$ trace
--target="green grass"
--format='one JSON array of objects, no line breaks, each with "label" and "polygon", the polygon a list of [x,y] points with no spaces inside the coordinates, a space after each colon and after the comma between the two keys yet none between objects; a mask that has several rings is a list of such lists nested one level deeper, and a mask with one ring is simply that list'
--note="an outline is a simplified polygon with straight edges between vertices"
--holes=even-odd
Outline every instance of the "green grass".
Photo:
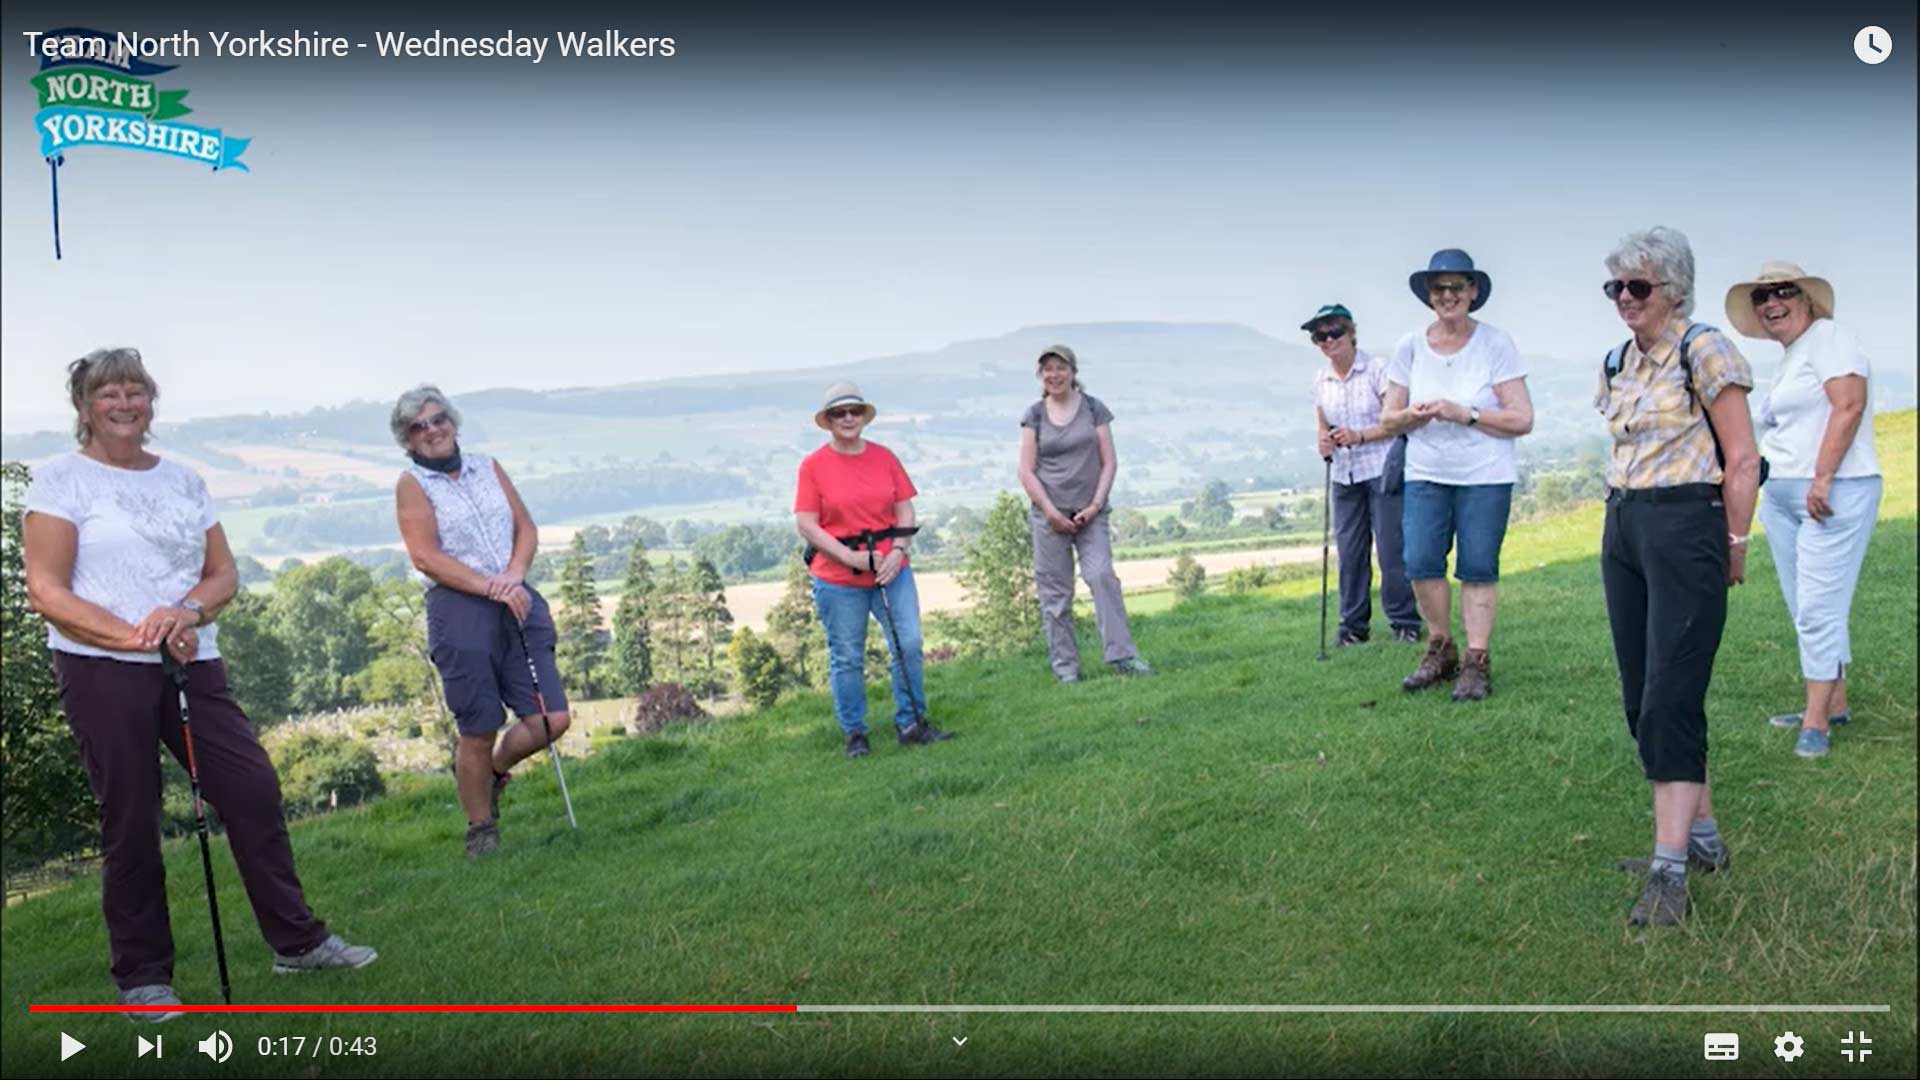
[{"label": "green grass", "polygon": [[[1161,677],[1055,686],[1039,652],[932,669],[929,696],[954,742],[906,752],[879,738],[872,758],[849,764],[821,696],[666,737],[617,741],[567,774],[583,828],[568,832],[547,763],[531,761],[508,796],[501,855],[474,865],[460,856],[462,820],[446,780],[413,779],[373,806],[293,826],[309,899],[341,932],[382,949],[364,972],[274,980],[224,847],[216,857],[239,1002],[434,1002],[1888,1004],[1891,1014],[1714,1016],[1027,1016],[989,1015],[225,1017],[237,1059],[221,1069],[189,1052],[216,1023],[200,1016],[170,1025],[166,1065],[133,1062],[133,1029],[115,1016],[29,1017],[27,1003],[111,1001],[97,891],[83,881],[0,915],[0,1072],[89,1076],[158,1075],[1426,1075],[1829,1075],[1844,1031],[1869,1030],[1876,1055],[1847,1076],[1913,1075],[1915,1058],[1916,554],[1911,414],[1880,422],[1889,503],[1855,605],[1854,722],[1824,761],[1804,762],[1763,718],[1799,703],[1796,646],[1763,544],[1736,593],[1709,703],[1718,816],[1735,854],[1732,872],[1694,882],[1695,920],[1683,931],[1638,934],[1623,925],[1638,884],[1611,867],[1650,846],[1650,801],[1623,724],[1596,568],[1596,511],[1514,529],[1494,651],[1495,697],[1475,707],[1398,690],[1415,650],[1379,642],[1315,664],[1318,580],[1235,598],[1215,595],[1137,620],[1136,635]],[[217,995],[194,844],[168,848],[179,990],[194,1002]],[[378,1036],[378,1058],[316,1064],[255,1057],[260,1035]],[[1703,1062],[1705,1031],[1741,1032],[1739,1063]],[[1787,1027],[1808,1038],[1808,1057],[1789,1068],[1766,1051]],[[61,1029],[95,1048],[57,1065]]]}]

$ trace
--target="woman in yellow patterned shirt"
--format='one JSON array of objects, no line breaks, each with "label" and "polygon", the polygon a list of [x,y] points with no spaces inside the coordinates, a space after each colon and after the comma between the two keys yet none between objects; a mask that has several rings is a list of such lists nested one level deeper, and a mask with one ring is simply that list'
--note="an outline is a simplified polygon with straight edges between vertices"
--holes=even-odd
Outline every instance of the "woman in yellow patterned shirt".
[{"label": "woman in yellow patterned shirt", "polygon": [[1690,321],[1694,295],[1694,258],[1684,234],[1657,226],[1625,237],[1605,261],[1611,277],[1603,289],[1633,336],[1606,356],[1598,402],[1613,439],[1601,562],[1606,603],[1622,685],[1626,719],[1653,793],[1656,842],[1651,860],[1628,860],[1622,867],[1647,872],[1643,893],[1630,914],[1629,925],[1679,925],[1688,916],[1687,869],[1717,870],[1727,865],[1727,852],[1715,826],[1707,770],[1706,697],[1726,618],[1728,587],[1742,581],[1760,470],[1747,399],[1753,382],[1748,364],[1726,335]]}]

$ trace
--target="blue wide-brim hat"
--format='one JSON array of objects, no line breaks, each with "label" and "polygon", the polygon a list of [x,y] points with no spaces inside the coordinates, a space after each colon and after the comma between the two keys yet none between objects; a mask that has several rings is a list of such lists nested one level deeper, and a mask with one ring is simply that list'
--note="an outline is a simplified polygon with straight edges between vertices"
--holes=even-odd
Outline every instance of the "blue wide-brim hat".
[{"label": "blue wide-brim hat", "polygon": [[1438,273],[1455,273],[1467,276],[1475,282],[1478,292],[1477,298],[1470,304],[1469,312],[1477,311],[1488,302],[1491,292],[1491,279],[1486,273],[1475,269],[1472,258],[1466,251],[1459,249],[1443,249],[1434,253],[1426,270],[1414,272],[1409,279],[1410,288],[1423,305],[1431,306],[1428,280],[1431,275]]}]

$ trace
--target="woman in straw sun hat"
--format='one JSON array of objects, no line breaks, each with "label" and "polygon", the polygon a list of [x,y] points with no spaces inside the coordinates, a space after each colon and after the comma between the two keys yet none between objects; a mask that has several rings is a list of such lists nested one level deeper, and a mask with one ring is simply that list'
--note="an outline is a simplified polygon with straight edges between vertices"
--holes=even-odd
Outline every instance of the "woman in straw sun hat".
[{"label": "woman in straw sun hat", "polygon": [[1773,468],[1759,507],[1781,587],[1796,630],[1805,687],[1804,710],[1771,718],[1775,726],[1800,728],[1795,754],[1815,758],[1828,752],[1831,727],[1850,720],[1844,669],[1852,658],[1848,625],[1851,602],[1882,498],[1882,477],[1874,446],[1870,385],[1871,364],[1857,338],[1834,320],[1834,286],[1787,261],[1764,263],[1756,277],[1730,287],[1725,304],[1728,318],[1744,336],[1774,340],[1786,348],[1779,371],[1761,406],[1762,448]]},{"label": "woman in straw sun hat", "polygon": [[862,433],[878,412],[851,381],[830,385],[813,422],[831,435],[829,441],[804,459],[799,468],[794,508],[798,533],[806,541],[815,607],[828,639],[831,687],[836,715],[846,737],[845,756],[858,759],[868,753],[864,664],[868,620],[880,619],[892,657],[891,672],[898,744],[907,746],[935,743],[950,736],[926,721],[920,610],[909,555],[916,490],[896,456],[883,445],[865,440]]}]

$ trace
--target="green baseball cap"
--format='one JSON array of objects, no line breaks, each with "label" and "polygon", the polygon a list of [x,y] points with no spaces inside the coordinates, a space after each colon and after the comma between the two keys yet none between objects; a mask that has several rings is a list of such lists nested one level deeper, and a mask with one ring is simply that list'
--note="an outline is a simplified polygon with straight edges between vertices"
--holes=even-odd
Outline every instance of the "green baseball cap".
[{"label": "green baseball cap", "polygon": [[1312,330],[1316,323],[1331,318],[1343,318],[1350,322],[1354,321],[1351,313],[1343,304],[1336,303],[1321,306],[1310,319],[1301,325],[1300,329],[1308,331]]}]

